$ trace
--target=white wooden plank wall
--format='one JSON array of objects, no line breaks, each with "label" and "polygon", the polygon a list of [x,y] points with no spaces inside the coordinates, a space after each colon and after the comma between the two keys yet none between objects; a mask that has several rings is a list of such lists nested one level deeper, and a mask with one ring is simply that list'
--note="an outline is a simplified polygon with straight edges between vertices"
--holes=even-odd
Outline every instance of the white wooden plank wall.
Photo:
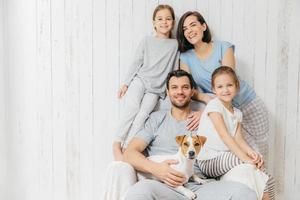
[{"label": "white wooden plank wall", "polygon": [[266,104],[270,113],[270,137],[269,170],[276,179],[278,199],[296,200],[300,198],[300,155],[300,36],[300,0],[241,0],[120,0],[29,0],[25,1],[15,0],[0,0],[0,155],[0,199],[17,200],[35,200],[39,199],[62,200],[100,199],[107,164],[112,160],[111,145],[116,124],[122,104],[116,98],[116,94],[139,41],[145,35],[153,34],[152,21],[152,12],[158,3],[167,3],[174,7],[177,21],[186,10],[198,10],[203,14],[213,32],[215,38],[230,41],[236,45],[235,52],[239,74],[251,84]]},{"label": "white wooden plank wall", "polygon": [[4,26],[3,21],[4,23],[3,16],[3,0],[0,0],[0,197],[1,199],[5,197],[6,197],[6,182],[7,176],[6,178],[7,170],[7,163],[6,142],[5,121],[5,109],[4,105],[5,99],[4,93],[5,95],[5,87],[4,85],[5,81],[5,77],[4,72],[5,74],[4,63],[4,43],[3,45],[4,39],[4,32],[3,30]]}]

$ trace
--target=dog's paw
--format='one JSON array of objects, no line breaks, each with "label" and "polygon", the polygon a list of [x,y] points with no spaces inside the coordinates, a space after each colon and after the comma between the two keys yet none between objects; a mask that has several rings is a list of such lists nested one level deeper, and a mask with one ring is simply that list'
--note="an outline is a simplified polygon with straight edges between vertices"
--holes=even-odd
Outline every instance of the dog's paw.
[{"label": "dog's paw", "polygon": [[200,184],[205,184],[207,181],[208,180],[197,177],[194,177],[194,181]]},{"label": "dog's paw", "polygon": [[205,178],[205,179],[199,177],[196,175],[194,175],[190,178],[192,178],[192,180],[200,184],[203,184],[211,182],[216,181],[215,179],[209,179]]},{"label": "dog's paw", "polygon": [[187,199],[193,200],[197,199],[197,194],[194,193],[194,192],[190,192],[187,194],[185,195],[189,198]]},{"label": "dog's paw", "polygon": [[201,179],[198,183],[202,184],[211,183],[209,182],[214,182],[217,180],[212,178],[210,179]]},{"label": "dog's paw", "polygon": [[200,179],[195,181],[200,184],[204,184],[208,182],[207,181],[203,179]]},{"label": "dog's paw", "polygon": [[193,200],[197,199],[197,195],[194,193],[192,197],[189,199]]}]

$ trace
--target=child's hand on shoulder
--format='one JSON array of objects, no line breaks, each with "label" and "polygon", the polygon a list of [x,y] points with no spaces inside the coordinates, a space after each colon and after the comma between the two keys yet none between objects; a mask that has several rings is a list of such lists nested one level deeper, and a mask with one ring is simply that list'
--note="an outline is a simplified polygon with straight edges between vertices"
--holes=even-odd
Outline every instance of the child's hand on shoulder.
[{"label": "child's hand on shoulder", "polygon": [[128,89],[128,86],[124,84],[125,85],[122,85],[118,92],[117,96],[119,99],[123,97]]},{"label": "child's hand on shoulder", "polygon": [[188,117],[188,123],[186,128],[188,129],[186,130],[192,131],[196,131],[198,129],[200,118],[202,112],[200,111],[194,111],[196,112],[192,112]]}]

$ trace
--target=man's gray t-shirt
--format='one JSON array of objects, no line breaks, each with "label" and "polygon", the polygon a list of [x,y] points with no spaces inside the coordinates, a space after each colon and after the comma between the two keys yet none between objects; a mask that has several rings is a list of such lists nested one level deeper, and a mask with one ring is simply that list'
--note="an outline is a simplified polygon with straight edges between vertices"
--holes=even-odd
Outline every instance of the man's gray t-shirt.
[{"label": "man's gray t-shirt", "polygon": [[171,115],[171,111],[170,110],[166,111],[159,111],[152,113],[145,124],[145,128],[139,131],[135,137],[142,139],[148,143],[147,151],[149,156],[156,155],[166,155],[175,154],[178,150],[178,145],[175,140],[176,136],[186,134],[187,130],[186,131],[187,120],[182,121],[178,121]]}]

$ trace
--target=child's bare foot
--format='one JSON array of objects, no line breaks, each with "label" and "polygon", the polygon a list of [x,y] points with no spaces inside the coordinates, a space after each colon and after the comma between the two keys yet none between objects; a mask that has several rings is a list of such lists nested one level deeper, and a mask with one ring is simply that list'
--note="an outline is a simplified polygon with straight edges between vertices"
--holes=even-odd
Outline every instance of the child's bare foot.
[{"label": "child's bare foot", "polygon": [[113,154],[115,161],[122,161],[123,159],[123,152],[121,147],[121,143],[119,142],[114,142],[113,145]]},{"label": "child's bare foot", "polygon": [[123,161],[123,153],[122,152],[120,153],[115,153],[114,156],[115,161]]}]

